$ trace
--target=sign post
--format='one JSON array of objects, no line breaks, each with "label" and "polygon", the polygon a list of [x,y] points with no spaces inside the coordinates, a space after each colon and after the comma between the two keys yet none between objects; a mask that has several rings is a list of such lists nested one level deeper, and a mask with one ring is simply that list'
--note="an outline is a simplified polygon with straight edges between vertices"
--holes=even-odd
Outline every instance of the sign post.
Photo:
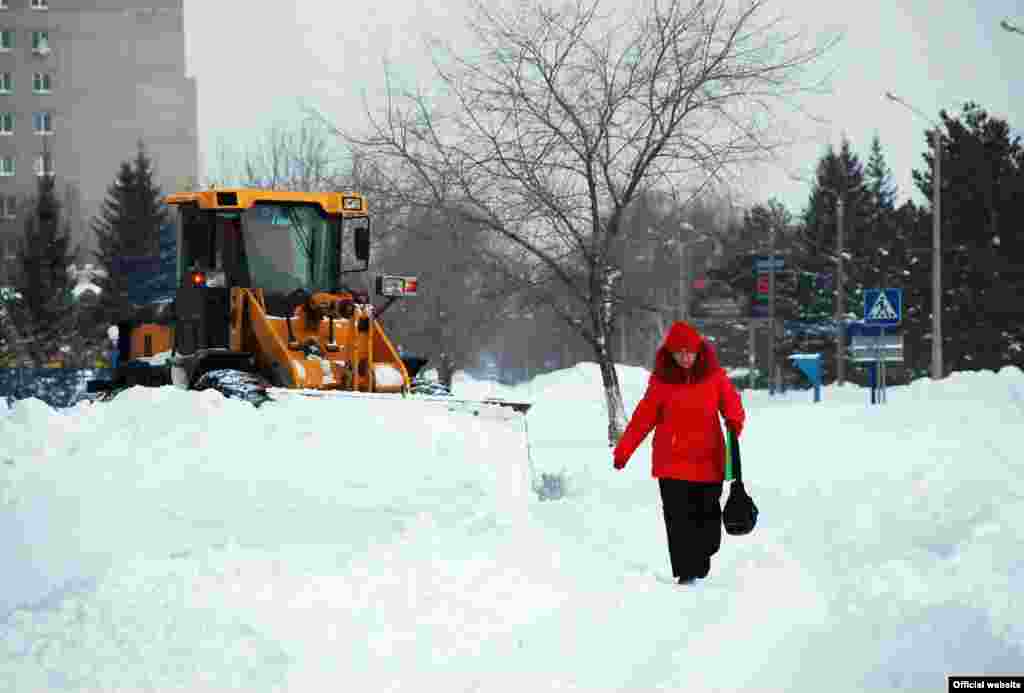
[{"label": "sign post", "polygon": [[884,403],[886,399],[886,365],[892,362],[899,363],[903,361],[903,335],[886,334],[885,329],[897,327],[901,323],[902,313],[902,289],[865,289],[864,294],[864,321],[858,330],[851,324],[851,340],[850,353],[854,362],[872,363],[871,382],[871,404]]}]

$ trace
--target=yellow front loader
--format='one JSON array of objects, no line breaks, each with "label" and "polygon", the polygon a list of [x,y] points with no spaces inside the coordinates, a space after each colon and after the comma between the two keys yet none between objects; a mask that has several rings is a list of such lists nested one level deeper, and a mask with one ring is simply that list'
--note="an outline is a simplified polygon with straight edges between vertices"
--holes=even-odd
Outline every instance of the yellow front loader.
[{"label": "yellow front loader", "polygon": [[[195,390],[213,389],[258,405],[280,392],[411,396],[412,380],[426,361],[400,355],[377,319],[395,300],[418,293],[416,277],[378,276],[375,293],[388,301],[377,309],[366,294],[345,285],[345,275],[369,269],[370,221],[366,199],[358,193],[308,193],[237,189],[223,189],[171,194],[164,200],[177,208],[177,284],[174,301],[156,321],[119,323],[118,363],[113,380],[90,382],[88,389],[108,399],[127,387],[169,385]],[[530,405],[489,399],[478,404],[507,406],[525,414]]]}]

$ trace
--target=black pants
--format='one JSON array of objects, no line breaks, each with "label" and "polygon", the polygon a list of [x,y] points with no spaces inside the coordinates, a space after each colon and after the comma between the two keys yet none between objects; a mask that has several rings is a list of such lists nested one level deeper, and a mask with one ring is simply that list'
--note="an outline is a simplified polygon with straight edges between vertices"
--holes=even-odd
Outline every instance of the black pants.
[{"label": "black pants", "polygon": [[659,479],[668,544],[673,576],[686,578],[705,577],[710,569],[710,559],[720,548],[722,536],[722,518],[720,501],[723,490],[723,482],[696,482],[672,479]]}]

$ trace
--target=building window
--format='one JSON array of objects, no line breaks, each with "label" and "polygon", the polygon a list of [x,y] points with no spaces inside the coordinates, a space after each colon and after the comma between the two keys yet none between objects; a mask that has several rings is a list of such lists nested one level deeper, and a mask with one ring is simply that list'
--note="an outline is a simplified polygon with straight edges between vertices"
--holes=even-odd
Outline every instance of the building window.
[{"label": "building window", "polygon": [[9,112],[0,113],[0,135],[8,135],[13,134],[14,124],[14,113]]},{"label": "building window", "polygon": [[50,93],[51,89],[51,76],[47,73],[35,73],[33,77],[33,90],[35,93],[42,94]]},{"label": "building window", "polygon": [[13,80],[11,72],[2,72],[0,75],[0,93],[13,93]]},{"label": "building window", "polygon": [[48,33],[47,31],[32,31],[32,48],[33,52],[44,55],[50,52]]},{"label": "building window", "polygon": [[50,175],[54,175],[53,163],[51,154],[41,154],[36,157],[35,164],[35,171],[37,176]]},{"label": "building window", "polygon": [[0,216],[4,219],[12,219],[16,218],[17,206],[17,197],[12,195],[6,195],[1,197],[0,198]]},{"label": "building window", "polygon": [[48,0],[31,0],[31,8],[38,10],[44,10],[48,9]]},{"label": "building window", "polygon": [[35,134],[53,134],[52,123],[52,114],[49,112],[44,111],[33,113],[33,126]]},{"label": "building window", "polygon": [[12,30],[4,29],[0,31],[0,50],[5,51],[9,51],[13,49],[14,45],[14,31]]},{"label": "building window", "polygon": [[0,176],[11,176],[15,175],[15,171],[14,156],[5,156],[0,158]]}]

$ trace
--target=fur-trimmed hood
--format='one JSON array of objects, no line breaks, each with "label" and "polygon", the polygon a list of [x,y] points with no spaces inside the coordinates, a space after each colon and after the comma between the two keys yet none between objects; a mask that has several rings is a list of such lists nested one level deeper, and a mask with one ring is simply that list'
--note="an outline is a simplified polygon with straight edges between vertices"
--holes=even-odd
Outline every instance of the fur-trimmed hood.
[{"label": "fur-trimmed hood", "polygon": [[660,381],[668,383],[682,383],[703,381],[710,375],[720,370],[721,366],[714,348],[705,338],[701,337],[697,351],[698,355],[691,372],[679,366],[672,357],[670,345],[678,342],[681,335],[687,335],[694,329],[684,322],[675,322],[656,353],[653,373]]}]

